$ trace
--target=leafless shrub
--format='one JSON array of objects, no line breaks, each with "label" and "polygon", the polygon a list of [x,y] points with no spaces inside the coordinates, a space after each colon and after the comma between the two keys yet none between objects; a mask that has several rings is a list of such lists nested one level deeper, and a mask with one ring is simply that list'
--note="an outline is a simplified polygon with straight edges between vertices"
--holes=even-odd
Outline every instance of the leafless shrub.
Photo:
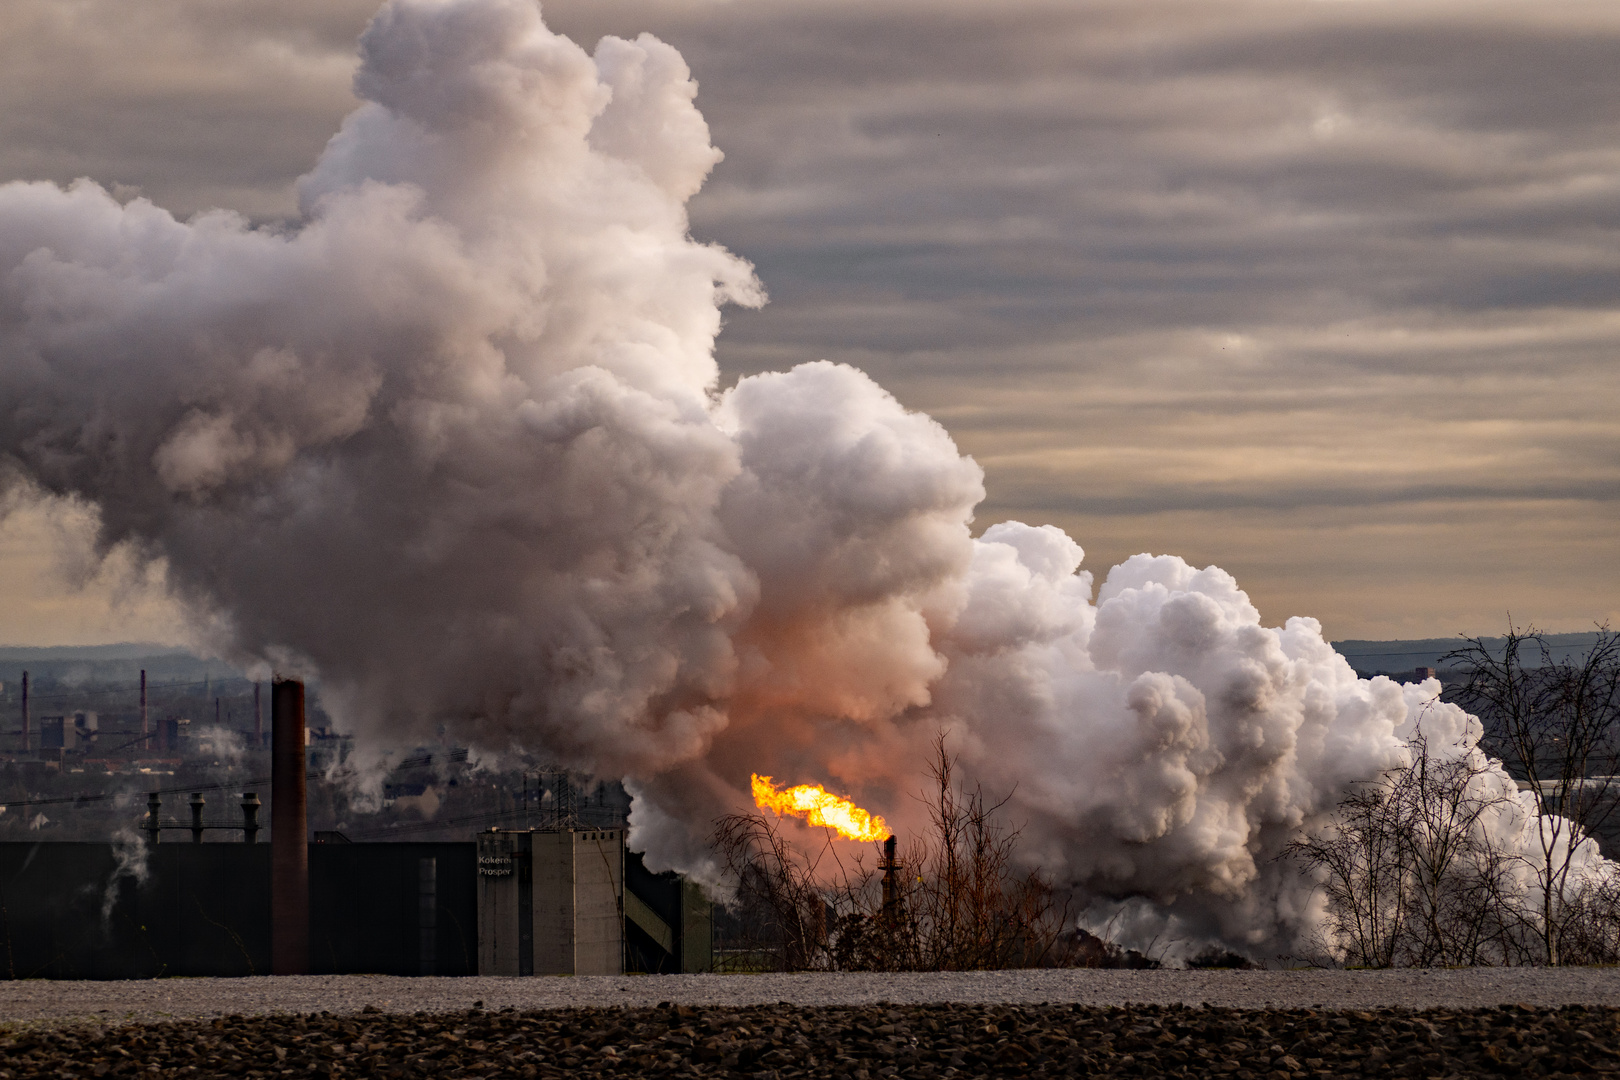
[{"label": "leafless shrub", "polygon": [[1020,831],[1001,824],[997,816],[1008,800],[989,801],[978,785],[970,792],[960,787],[953,774],[954,764],[942,735],[936,738],[929,774],[933,783],[929,806],[931,835],[914,857],[922,868],[908,905],[919,934],[917,949],[921,967],[931,970],[978,970],[1059,965],[1065,962],[1063,934],[1071,922],[1068,904],[1037,869],[1020,873],[1012,860]]},{"label": "leafless shrub", "polygon": [[1560,937],[1560,957],[1563,964],[1597,964],[1612,965],[1620,962],[1620,879],[1608,877],[1579,891],[1566,903]]}]

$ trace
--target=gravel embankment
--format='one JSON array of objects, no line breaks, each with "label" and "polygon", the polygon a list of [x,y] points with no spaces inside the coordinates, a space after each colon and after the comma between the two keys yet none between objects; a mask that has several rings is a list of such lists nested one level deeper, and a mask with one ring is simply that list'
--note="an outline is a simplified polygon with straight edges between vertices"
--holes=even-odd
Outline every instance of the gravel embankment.
[{"label": "gravel embankment", "polygon": [[1241,1010],[1188,1006],[972,1005],[809,1007],[785,1004],[739,1008],[681,1006],[490,1012],[261,1016],[109,1027],[26,1027],[0,1038],[0,1080],[26,1076],[209,1077],[455,1077],[751,1077],[755,1080],[1007,1077],[1061,1076],[1299,1078],[1604,1075],[1617,1072],[1620,1011],[1579,1007],[1406,1011]]},{"label": "gravel embankment", "polygon": [[527,1010],[596,1006],[647,1007],[666,1001],[689,1005],[740,1006],[786,1002],[804,1006],[953,1003],[1205,1004],[1241,1008],[1295,1008],[1370,1009],[1386,1007],[1465,1009],[1506,1004],[1620,1006],[1620,969],[1553,969],[1517,968],[1440,971],[1116,971],[1096,969],[946,973],[636,976],[561,978],[413,978],[342,976],[94,982],[0,981],[0,1020],[115,1021],[286,1013],[355,1013],[369,1005],[387,1012],[440,1012],[481,1007]]}]

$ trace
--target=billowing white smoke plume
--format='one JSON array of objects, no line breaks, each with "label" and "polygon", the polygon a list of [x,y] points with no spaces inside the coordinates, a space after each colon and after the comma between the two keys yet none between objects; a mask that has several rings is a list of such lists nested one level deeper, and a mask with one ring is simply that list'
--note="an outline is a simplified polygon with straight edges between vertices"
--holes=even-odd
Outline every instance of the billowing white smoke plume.
[{"label": "billowing white smoke plume", "polygon": [[[93,182],[0,186],[0,441],[16,482],[99,506],[104,539],[166,560],[171,586],[221,625],[231,654],[320,678],[325,703],[374,747],[410,746],[442,725],[488,752],[523,747],[632,784],[635,838],[658,862],[702,871],[713,817],[746,804],[750,771],[840,788],[905,830],[916,825],[928,742],[945,729],[971,779],[1013,795],[1031,859],[1102,900],[1139,897],[1150,922],[1174,917],[1185,934],[1263,952],[1293,947],[1318,924],[1310,887],[1273,858],[1297,829],[1333,807],[1349,784],[1404,761],[1413,722],[1437,688],[1359,681],[1308,618],[1268,629],[1228,574],[1143,555],[1111,570],[1094,603],[1078,546],[1058,529],[1007,523],[970,536],[983,475],[932,419],[907,411],[859,371],[825,362],[747,379],[720,395],[712,352],[724,303],[759,304],[764,295],[744,260],[689,238],[685,206],[716,161],[684,61],[659,40],[605,38],[592,54],[546,30],[533,0],[391,0],[364,36],[357,90],[364,99],[301,185],[304,216],[294,229],[257,229],[224,211],[181,222],[142,199],[121,205]],[[1437,706],[1425,728],[1466,730],[1462,713]]]}]

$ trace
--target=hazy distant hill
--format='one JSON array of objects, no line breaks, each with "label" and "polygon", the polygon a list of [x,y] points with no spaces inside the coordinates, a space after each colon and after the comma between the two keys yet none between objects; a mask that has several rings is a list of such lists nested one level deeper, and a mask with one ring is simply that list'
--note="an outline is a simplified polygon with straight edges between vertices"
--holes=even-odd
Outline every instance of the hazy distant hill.
[{"label": "hazy distant hill", "polygon": [[[1331,643],[1336,650],[1348,659],[1356,670],[1366,673],[1397,673],[1408,672],[1419,666],[1441,669],[1452,666],[1442,662],[1442,656],[1464,644],[1461,637],[1387,641],[1348,640]],[[1580,659],[1597,638],[1596,632],[1545,635],[1545,642],[1552,647],[1554,660],[1560,662],[1569,658]],[[1505,640],[1501,638],[1484,638],[1483,642],[1499,656]]]},{"label": "hazy distant hill", "polygon": [[121,643],[95,646],[54,646],[40,647],[18,646],[0,646],[0,662],[93,661],[111,661],[166,656],[195,657],[182,647],[137,643]]},{"label": "hazy distant hill", "polygon": [[34,684],[138,683],[140,670],[146,670],[149,683],[167,683],[236,677],[242,674],[238,669],[218,659],[204,660],[182,648],[152,644],[123,643],[110,645],[75,647],[40,647],[0,646],[0,680],[9,690],[27,670]]},{"label": "hazy distant hill", "polygon": [[[0,646],[0,681],[10,686],[27,669],[32,679],[77,683],[134,683],[143,668],[152,683],[240,677],[244,673],[222,661],[200,659],[183,648],[150,644],[125,643],[82,647],[38,647]],[[1331,643],[1337,652],[1346,657],[1357,670],[1367,673],[1404,673],[1419,667],[1444,668],[1441,657],[1461,644],[1460,637],[1406,640],[1346,640]],[[1597,637],[1595,632],[1547,635],[1546,642],[1554,648],[1554,659],[1580,658]],[[1487,637],[1486,643],[1499,652],[1504,639]]]}]

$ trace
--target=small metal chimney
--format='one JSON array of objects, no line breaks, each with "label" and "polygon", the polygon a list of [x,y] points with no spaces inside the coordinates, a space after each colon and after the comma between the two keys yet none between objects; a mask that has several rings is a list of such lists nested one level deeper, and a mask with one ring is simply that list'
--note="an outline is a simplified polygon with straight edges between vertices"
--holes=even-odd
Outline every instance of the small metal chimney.
[{"label": "small metal chimney", "polygon": [[271,973],[278,976],[309,973],[309,917],[304,683],[294,679],[274,679],[271,694],[272,728],[271,834],[272,858],[272,902]]}]

